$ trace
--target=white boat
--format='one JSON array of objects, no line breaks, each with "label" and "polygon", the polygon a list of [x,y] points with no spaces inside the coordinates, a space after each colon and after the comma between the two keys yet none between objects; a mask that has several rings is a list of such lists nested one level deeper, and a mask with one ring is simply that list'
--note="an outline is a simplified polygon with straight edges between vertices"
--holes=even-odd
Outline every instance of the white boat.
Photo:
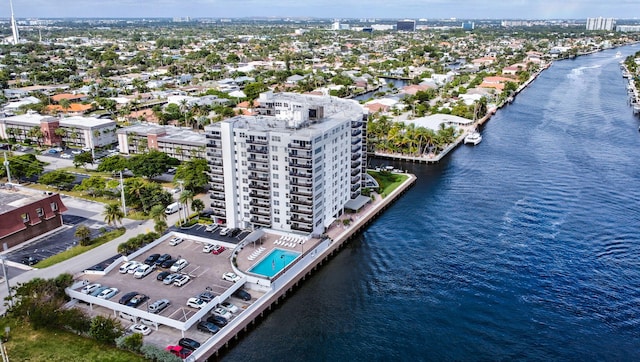
[{"label": "white boat", "polygon": [[469,143],[475,145],[479,144],[482,140],[482,137],[480,133],[478,132],[470,132],[464,139],[464,144],[468,144]]},{"label": "white boat", "polygon": [[619,50],[617,53],[616,51],[615,57],[618,58],[622,57],[622,54]]}]

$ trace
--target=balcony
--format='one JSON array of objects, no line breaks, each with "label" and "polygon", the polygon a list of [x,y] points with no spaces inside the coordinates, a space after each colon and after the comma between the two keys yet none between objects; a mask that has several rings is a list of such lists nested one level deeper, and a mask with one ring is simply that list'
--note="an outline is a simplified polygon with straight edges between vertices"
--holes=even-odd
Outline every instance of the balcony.
[{"label": "balcony", "polygon": [[223,164],[222,160],[216,159],[210,159],[208,163],[209,165],[216,166],[223,166]]},{"label": "balcony", "polygon": [[226,209],[226,207],[224,203],[222,203],[212,202],[209,206],[215,209],[227,210]]},{"label": "balcony", "polygon": [[210,194],[210,199],[217,200],[225,200],[225,198],[224,194]]},{"label": "balcony", "polygon": [[263,211],[256,208],[254,208],[250,210],[250,213],[254,215],[259,215],[269,217],[271,216],[270,212],[266,211]]},{"label": "balcony", "polygon": [[259,147],[261,148],[253,147],[249,147],[247,150],[248,153],[253,153],[268,154],[268,148],[266,147]]},{"label": "balcony", "polygon": [[299,190],[301,189],[296,190],[292,189],[290,192],[291,195],[296,195],[301,196],[312,197],[313,195],[313,193],[305,190]]},{"label": "balcony", "polygon": [[313,174],[311,173],[304,173],[298,172],[294,170],[293,170],[289,172],[290,177],[291,176],[307,178],[308,179],[313,177]]},{"label": "balcony", "polygon": [[253,191],[252,191],[249,193],[250,197],[262,199],[270,199],[270,194],[268,193]]},{"label": "balcony", "polygon": [[292,162],[290,162],[289,165],[290,167],[303,168],[310,169],[314,166],[313,165],[309,163],[305,164],[296,163]]},{"label": "balcony", "polygon": [[312,158],[312,154],[309,150],[309,152],[300,151],[296,150],[290,150],[289,153],[289,157],[291,158],[310,159]]},{"label": "balcony", "polygon": [[205,135],[206,139],[215,139],[219,140],[221,139],[221,135],[220,134],[216,134],[206,133]]},{"label": "balcony", "polygon": [[257,218],[251,218],[251,221],[255,226],[266,227],[266,228],[271,227],[271,222],[266,220],[262,220]]},{"label": "balcony", "polygon": [[313,232],[313,228],[311,227],[300,225],[296,223],[293,223],[291,227],[293,231],[294,230],[310,233],[309,232]]},{"label": "balcony", "polygon": [[267,172],[267,174],[270,170],[268,166],[262,165],[257,165],[255,166],[248,166],[248,170],[255,171]]},{"label": "balcony", "polygon": [[313,187],[313,183],[311,182],[300,181],[296,180],[293,180],[289,183],[294,186],[299,186],[304,187],[311,188]]},{"label": "balcony", "polygon": [[266,208],[270,208],[271,205],[267,202],[263,202],[262,200],[253,199],[255,200],[251,200],[249,204],[252,206],[254,206]]},{"label": "balcony", "polygon": [[360,145],[355,145],[357,146],[352,146],[351,151],[352,153],[356,153],[360,151],[362,148],[362,146]]},{"label": "balcony", "polygon": [[356,168],[360,166],[361,164],[361,162],[359,161],[353,161],[351,164],[351,168]]},{"label": "balcony", "polygon": [[210,167],[210,173],[213,174],[219,175],[223,175],[224,169],[221,167]]},{"label": "balcony", "polygon": [[255,155],[249,155],[252,156],[247,159],[250,162],[268,163],[269,163],[269,158],[267,157],[258,157],[260,158],[253,156]]},{"label": "balcony", "polygon": [[351,171],[351,176],[355,176],[361,174],[361,169],[357,168],[356,168]]},{"label": "balcony", "polygon": [[253,138],[249,138],[245,140],[247,144],[260,145],[268,145],[268,141],[266,140],[262,140]]},{"label": "balcony", "polygon": [[309,206],[313,206],[313,200],[310,198],[305,198],[293,197],[292,199],[291,197],[290,203],[293,204]]},{"label": "balcony", "polygon": [[361,143],[361,138],[356,138],[351,140],[351,144],[354,145]]},{"label": "balcony", "polygon": [[292,214],[300,214],[309,215],[313,215],[313,210],[311,209],[302,209],[295,207],[297,208],[293,208],[290,210]]},{"label": "balcony", "polygon": [[216,210],[214,208],[212,215],[223,217],[226,217],[226,213],[224,211]]},{"label": "balcony", "polygon": [[360,182],[361,178],[359,174],[358,176],[352,177],[351,180],[351,184],[354,184]]},{"label": "balcony", "polygon": [[261,184],[254,182],[252,182],[248,184],[249,189],[266,190],[270,190],[270,189],[269,185]]},{"label": "balcony", "polygon": [[351,125],[353,129],[354,128],[361,128],[363,124],[363,122],[359,121],[352,121]]},{"label": "balcony", "polygon": [[290,149],[294,149],[311,150],[311,143],[309,142],[305,142],[305,143],[301,145],[300,143],[293,143],[293,142],[288,144],[288,148]]},{"label": "balcony", "polygon": [[257,174],[253,173],[251,174],[249,174],[248,177],[249,180],[262,181],[269,181],[269,177],[267,176],[261,176]]},{"label": "balcony", "polygon": [[218,184],[217,184],[210,186],[210,190],[221,192],[224,192],[224,187]]},{"label": "balcony", "polygon": [[220,183],[220,184],[224,182],[224,180],[222,176],[216,175],[212,175],[209,177],[209,181],[213,183]]},{"label": "balcony", "polygon": [[351,192],[354,192],[358,190],[361,186],[359,183],[358,184],[352,185],[351,188]]},{"label": "balcony", "polygon": [[358,135],[362,134],[362,130],[360,129],[355,129],[353,130],[352,131],[352,135],[351,133],[352,137],[360,136]]},{"label": "balcony", "polygon": [[291,221],[296,222],[302,222],[308,224],[313,224],[313,219],[311,218],[305,218],[294,214],[294,215],[291,216]]}]

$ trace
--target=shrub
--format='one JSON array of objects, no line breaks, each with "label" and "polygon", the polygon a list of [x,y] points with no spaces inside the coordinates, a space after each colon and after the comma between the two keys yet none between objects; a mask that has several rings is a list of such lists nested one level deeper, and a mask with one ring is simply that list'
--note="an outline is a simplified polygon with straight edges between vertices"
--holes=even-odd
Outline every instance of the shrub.
[{"label": "shrub", "polygon": [[135,352],[139,352],[142,346],[143,342],[143,335],[139,333],[135,333],[130,335],[124,335],[119,337],[115,340],[117,348],[128,350]]},{"label": "shrub", "polygon": [[122,327],[119,322],[112,318],[98,315],[91,322],[89,334],[98,341],[103,343],[110,344],[115,344],[115,339],[120,336],[121,336],[123,332]]},{"label": "shrub", "polygon": [[161,362],[180,362],[183,360],[178,357],[156,346],[152,345],[144,345],[140,348],[140,352],[143,353],[144,357],[149,360]]}]

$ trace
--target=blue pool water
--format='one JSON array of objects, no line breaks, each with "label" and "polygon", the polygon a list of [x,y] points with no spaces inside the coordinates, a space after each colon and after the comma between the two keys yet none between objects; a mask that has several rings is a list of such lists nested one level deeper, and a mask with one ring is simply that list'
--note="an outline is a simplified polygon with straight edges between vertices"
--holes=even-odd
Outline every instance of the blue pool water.
[{"label": "blue pool water", "polygon": [[267,277],[271,277],[275,275],[283,269],[300,255],[300,253],[296,252],[279,249],[276,248],[270,253],[263,258],[259,263],[249,270],[249,272],[256,274],[262,275]]}]

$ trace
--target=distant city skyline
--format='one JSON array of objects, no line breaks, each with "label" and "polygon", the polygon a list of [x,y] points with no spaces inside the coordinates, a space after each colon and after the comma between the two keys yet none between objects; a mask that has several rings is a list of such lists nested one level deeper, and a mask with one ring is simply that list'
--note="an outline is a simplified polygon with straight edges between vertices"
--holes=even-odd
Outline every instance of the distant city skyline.
[{"label": "distant city skyline", "polygon": [[[374,0],[363,2],[332,0],[301,1],[297,0],[196,0],[189,1],[177,0],[115,0],[95,1],[63,0],[52,1],[38,0],[15,0],[13,4],[16,18],[140,18],[149,17],[234,18],[263,16],[268,17],[360,18],[387,18],[438,19],[449,18],[472,19],[583,19],[590,17],[605,17],[631,19],[640,17],[640,11],[637,0],[619,0],[613,3],[596,0],[515,0],[511,1],[497,0],[402,0],[398,1]],[[0,0],[0,18],[10,18],[9,0]]]}]

